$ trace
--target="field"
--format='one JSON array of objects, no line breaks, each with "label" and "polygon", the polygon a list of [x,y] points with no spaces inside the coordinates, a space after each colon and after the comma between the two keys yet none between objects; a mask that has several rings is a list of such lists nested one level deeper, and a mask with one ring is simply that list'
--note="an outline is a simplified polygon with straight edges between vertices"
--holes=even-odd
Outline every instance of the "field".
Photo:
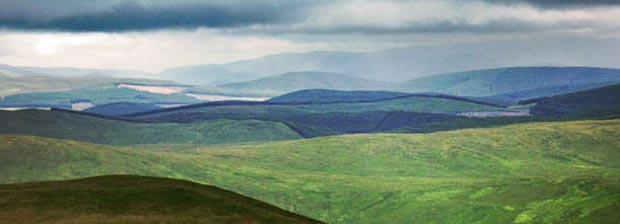
[{"label": "field", "polygon": [[210,184],[240,193],[306,216],[331,223],[522,223],[617,223],[620,206],[620,120],[602,120],[519,124],[497,128],[469,129],[429,134],[361,134],[269,143],[198,147],[192,146],[163,147],[155,145],[152,149],[122,148],[69,141],[25,136],[5,135],[1,136],[0,155],[0,181],[5,183],[75,178],[111,174],[133,174],[179,178]]}]

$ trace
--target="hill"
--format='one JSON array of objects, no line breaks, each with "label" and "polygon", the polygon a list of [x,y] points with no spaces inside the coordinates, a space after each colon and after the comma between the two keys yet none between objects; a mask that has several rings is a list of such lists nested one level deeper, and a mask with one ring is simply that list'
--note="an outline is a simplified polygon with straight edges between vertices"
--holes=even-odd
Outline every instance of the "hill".
[{"label": "hill", "polygon": [[291,72],[250,81],[223,85],[221,87],[237,89],[267,90],[276,91],[282,93],[286,93],[306,89],[330,89],[351,90],[376,89],[388,85],[385,83],[357,78],[339,74],[322,72],[305,71],[303,72]]},{"label": "hill", "polygon": [[264,76],[248,72],[236,72],[225,69],[216,65],[197,65],[195,66],[190,66],[171,68],[164,71],[158,74],[158,78],[170,80],[191,85],[197,85],[214,86],[237,82],[253,80]]},{"label": "hill", "polygon": [[614,85],[588,90],[572,93],[530,100],[521,102],[521,104],[537,103],[534,107],[531,108],[532,113],[536,115],[548,116],[571,117],[591,117],[612,116],[616,116],[620,114],[620,84]]},{"label": "hill", "polygon": [[144,112],[154,110],[160,109],[162,108],[154,104],[144,103],[119,102],[118,102],[116,103],[111,103],[107,104],[99,105],[83,110],[84,112],[102,115],[111,116],[121,116],[136,113]]},{"label": "hill", "polygon": [[121,175],[115,175],[64,181],[42,182],[0,185],[0,197],[12,199],[0,201],[0,223],[12,222],[17,223],[91,223],[98,222],[121,223],[149,223],[158,222],[181,223],[319,223],[319,222],[286,211],[262,202],[228,191],[216,187],[203,185],[186,181],[161,178]]},{"label": "hill", "polygon": [[409,93],[405,93],[382,91],[346,91],[326,89],[308,89],[294,92],[271,98],[268,102],[283,103],[322,103],[345,102],[375,101],[390,99],[410,95]]},{"label": "hill", "polygon": [[6,96],[0,100],[0,106],[7,107],[50,107],[71,109],[74,103],[86,103],[92,106],[120,102],[140,103],[161,104],[188,104],[202,102],[194,97],[188,96],[181,92],[171,93],[160,93],[144,91],[128,88],[123,88],[118,84],[110,85],[94,86],[65,91],[30,93],[19,94]]},{"label": "hill", "polygon": [[[398,85],[393,88],[398,90],[410,92],[431,92],[462,96],[472,96],[477,97],[512,94],[520,92],[538,93],[542,95],[535,94],[526,95],[527,98],[535,98],[581,90],[589,88],[593,86],[602,85],[620,82],[620,69],[593,68],[587,67],[518,67],[514,68],[507,68],[461,72],[454,73],[435,75],[413,80]],[[516,95],[511,98],[506,99],[514,102],[522,100],[521,96]],[[542,92],[541,89],[548,89]]]},{"label": "hill", "polygon": [[[398,129],[407,126],[419,126],[442,121],[458,119],[457,115],[462,112],[501,111],[507,110],[505,108],[464,100],[425,95],[413,95],[382,100],[358,102],[304,103],[249,102],[221,102],[198,104],[175,108],[165,109],[130,115],[134,119],[144,122],[168,122],[189,123],[215,119],[253,119],[279,122],[284,123],[293,128],[304,137],[314,137],[328,135],[352,133],[366,133]],[[389,117],[394,118],[398,117],[401,122],[391,122],[394,126],[383,126],[384,119]],[[394,117],[393,114],[400,114]]]},{"label": "hill", "polygon": [[25,77],[0,77],[0,96],[24,93],[39,92],[62,91],[102,85],[109,85],[121,83],[131,83],[149,85],[147,84],[156,85],[173,85],[174,83],[169,81],[142,79],[113,78],[99,77],[87,77],[67,78],[63,78],[39,76],[27,76]]},{"label": "hill", "polygon": [[315,104],[326,103],[355,103],[386,101],[393,100],[401,98],[422,97],[446,99],[464,102],[467,102],[491,106],[501,106],[496,104],[479,100],[475,98],[468,98],[441,94],[427,93],[406,93],[382,91],[347,91],[323,89],[309,89],[294,92],[271,98],[268,102],[281,103]]},{"label": "hill", "polygon": [[170,148],[166,151],[152,151],[96,145],[71,141],[22,136],[0,136],[0,183],[65,179],[110,174],[133,174],[180,178],[206,183],[234,191],[310,217],[331,223],[534,223],[615,223],[619,219],[620,165],[620,120],[615,120],[519,124],[499,128],[462,130],[429,134],[387,134],[339,136],[293,141],[208,147]]},{"label": "hill", "polygon": [[0,129],[0,133],[7,134],[16,134],[31,135],[64,139],[70,139],[88,142],[116,145],[131,145],[164,143],[195,144],[217,144],[241,142],[285,140],[301,138],[298,134],[282,123],[265,121],[218,119],[195,123],[190,125],[162,123],[156,124],[144,124],[87,115],[71,112],[54,110],[50,111],[28,110],[10,112],[0,110],[0,120],[4,121]]},{"label": "hill", "polygon": [[0,73],[3,73],[13,77],[22,76],[41,76],[61,78],[76,77],[108,77],[131,78],[153,78],[152,74],[146,72],[135,70],[104,69],[73,68],[69,67],[37,67],[17,66],[13,66],[4,64],[0,64]]}]

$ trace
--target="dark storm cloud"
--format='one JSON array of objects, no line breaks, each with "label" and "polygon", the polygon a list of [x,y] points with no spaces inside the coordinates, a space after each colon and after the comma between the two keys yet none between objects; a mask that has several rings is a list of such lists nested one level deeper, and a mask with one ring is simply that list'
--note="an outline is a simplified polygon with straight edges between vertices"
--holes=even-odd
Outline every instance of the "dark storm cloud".
[{"label": "dark storm cloud", "polygon": [[516,4],[525,3],[536,7],[548,9],[553,8],[564,8],[587,7],[593,7],[616,6],[620,6],[620,0],[483,0],[490,3],[507,4]]},{"label": "dark storm cloud", "polygon": [[0,27],[9,29],[28,30],[94,31],[126,31],[164,29],[208,27],[217,28],[236,27],[257,24],[283,24],[294,21],[303,14],[302,9],[318,2],[289,0],[275,1],[190,1],[186,0],[174,1],[153,0],[147,1],[134,1],[94,0],[88,1],[66,0],[39,0],[0,0]]},{"label": "dark storm cloud", "polygon": [[[589,28],[597,26],[599,22],[596,18],[601,16],[592,13],[590,20],[575,18],[568,14],[561,17],[545,15],[542,11],[559,8],[562,12],[567,7],[620,5],[620,0],[589,0],[584,1],[568,0],[440,0],[433,1],[421,0],[226,0],[33,0],[0,0],[0,28],[15,30],[54,30],[74,32],[100,31],[107,32],[119,32],[170,29],[190,29],[204,27],[249,34],[286,34],[290,33],[315,34],[364,33],[375,34],[473,32],[478,33],[523,32],[543,30]],[[497,7],[511,10],[505,17],[506,12],[493,14]],[[534,12],[515,5],[533,5]],[[521,13],[515,10],[526,10]]]}]

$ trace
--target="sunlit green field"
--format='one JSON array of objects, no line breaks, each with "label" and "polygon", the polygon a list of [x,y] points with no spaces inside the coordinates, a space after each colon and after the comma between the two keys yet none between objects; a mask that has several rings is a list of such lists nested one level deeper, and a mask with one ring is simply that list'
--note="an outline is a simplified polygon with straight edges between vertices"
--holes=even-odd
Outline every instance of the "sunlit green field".
[{"label": "sunlit green field", "polygon": [[110,174],[135,174],[171,177],[207,183],[259,199],[294,212],[331,223],[572,223],[616,223],[620,218],[620,120],[587,121],[519,124],[498,128],[462,130],[429,134],[385,134],[337,136],[294,141],[205,147],[185,146],[155,147],[151,150],[146,149],[124,148],[26,136],[4,135],[0,137],[0,181],[5,183],[63,179]]}]

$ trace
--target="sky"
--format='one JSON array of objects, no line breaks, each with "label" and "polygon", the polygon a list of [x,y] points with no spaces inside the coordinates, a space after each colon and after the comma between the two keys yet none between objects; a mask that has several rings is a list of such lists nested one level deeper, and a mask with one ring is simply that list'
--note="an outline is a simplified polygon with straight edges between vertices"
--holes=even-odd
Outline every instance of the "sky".
[{"label": "sky", "polygon": [[332,51],[351,51],[360,52],[401,47],[454,45],[459,46],[489,44],[489,48],[514,43],[527,43],[532,48],[544,49],[551,43],[559,43],[558,47],[575,49],[575,51],[592,53],[588,61],[568,61],[564,63],[586,65],[591,61],[618,58],[612,50],[587,52],[592,45],[603,43],[611,49],[620,49],[620,1],[612,0],[359,0],[211,0],[0,0],[0,63],[32,66],[139,69],[151,72],[158,72],[167,68],[184,65],[222,63],[254,58],[266,55],[287,52]]}]

